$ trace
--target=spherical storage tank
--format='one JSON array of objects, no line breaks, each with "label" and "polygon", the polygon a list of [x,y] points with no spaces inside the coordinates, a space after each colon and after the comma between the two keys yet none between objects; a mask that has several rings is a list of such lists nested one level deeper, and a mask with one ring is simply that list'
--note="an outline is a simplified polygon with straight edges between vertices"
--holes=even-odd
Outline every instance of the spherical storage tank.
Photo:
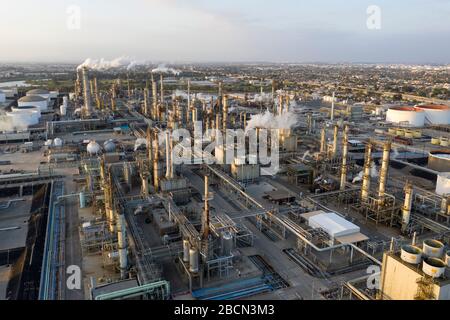
[{"label": "spherical storage tank", "polygon": [[429,105],[418,105],[417,104],[416,109],[421,110],[425,112],[425,120],[426,124],[435,125],[442,125],[440,124],[446,125],[450,124],[450,107],[445,105],[439,105],[431,104]]},{"label": "spherical storage tank", "polygon": [[24,97],[23,97],[18,100],[18,104],[19,108],[22,107],[32,106],[40,108],[41,111],[47,110],[48,106],[48,100],[40,96],[26,96]]},{"label": "spherical storage tank", "polygon": [[425,113],[423,110],[417,109],[413,107],[407,106],[401,106],[397,107],[391,107],[387,112],[386,117],[386,121],[389,122],[399,124],[405,123],[412,127],[423,127],[425,123]]},{"label": "spherical storage tank", "polygon": [[50,96],[50,92],[48,90],[42,89],[31,89],[33,90],[29,90],[26,94],[26,96],[39,96],[47,100]]},{"label": "spherical storage tank", "polygon": [[105,141],[103,145],[105,152],[110,153],[115,151],[116,147],[114,140],[110,139],[110,140]]},{"label": "spherical storage tank", "polygon": [[87,152],[91,155],[95,155],[100,153],[101,149],[100,145],[94,141],[91,141],[87,146]]}]

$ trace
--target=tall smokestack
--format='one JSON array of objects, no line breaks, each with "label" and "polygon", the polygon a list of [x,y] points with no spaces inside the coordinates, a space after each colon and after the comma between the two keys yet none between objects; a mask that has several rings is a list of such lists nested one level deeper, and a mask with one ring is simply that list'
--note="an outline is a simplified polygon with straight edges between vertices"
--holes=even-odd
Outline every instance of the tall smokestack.
[{"label": "tall smokestack", "polygon": [[283,96],[280,94],[278,97],[279,101],[278,110],[278,115],[281,115],[283,111]]},{"label": "tall smokestack", "polygon": [[158,98],[157,85],[156,81],[152,80],[152,100],[153,106],[152,108],[153,120],[158,120],[159,118],[158,109],[157,104],[158,106]]},{"label": "tall smokestack", "polygon": [[333,157],[336,156],[337,152],[338,138],[338,126],[336,125],[335,124],[334,129],[333,141],[332,150],[332,155]]},{"label": "tall smokestack", "polygon": [[84,110],[86,114],[86,115],[90,115],[92,112],[92,106],[90,89],[90,85],[88,75],[88,71],[87,67],[83,67],[82,70],[83,81],[84,97]]},{"label": "tall smokestack", "polygon": [[148,127],[147,130],[146,138],[147,140],[147,147],[148,157],[148,161],[149,169],[152,165],[153,153],[153,146],[152,135],[150,127]]},{"label": "tall smokestack", "polygon": [[272,108],[272,112],[275,113],[275,96],[276,84],[275,80],[272,80],[272,89],[271,98]]},{"label": "tall smokestack", "polygon": [[189,108],[190,105],[190,99],[191,83],[189,79],[187,82],[187,93],[188,95],[187,100],[187,104]]},{"label": "tall smokestack", "polygon": [[219,109],[217,110],[220,110],[222,106],[221,103],[222,105],[223,91],[223,85],[222,81],[219,81],[218,86],[218,97],[217,104]]},{"label": "tall smokestack", "polygon": [[155,144],[153,160],[153,178],[155,191],[158,191],[159,187],[159,144],[158,133],[156,129],[154,132],[154,138]]},{"label": "tall smokestack", "polygon": [[402,208],[402,232],[406,231],[410,221],[410,217],[411,213],[413,196],[413,189],[411,183],[407,182],[404,189],[405,193],[405,197],[404,204]]},{"label": "tall smokestack", "polygon": [[378,193],[380,205],[384,203],[384,198],[386,189],[386,185],[388,176],[389,163],[390,159],[391,143],[389,140],[388,142],[384,143],[383,150],[383,155],[381,168],[380,172],[379,183],[379,191]]},{"label": "tall smokestack", "polygon": [[117,232],[118,240],[118,245],[119,259],[120,267],[121,279],[126,279],[127,277],[127,269],[128,265],[127,256],[127,251],[128,243],[127,245],[126,227],[125,218],[124,214],[120,213],[122,214],[118,214],[118,234]]},{"label": "tall smokestack", "polygon": [[149,116],[149,90],[146,88],[144,88],[144,114],[147,116]]},{"label": "tall smokestack", "polygon": [[320,148],[320,153],[325,154],[327,151],[326,134],[326,128],[325,125],[322,129],[321,133]]},{"label": "tall smokestack", "polygon": [[366,202],[369,196],[370,186],[370,176],[371,164],[372,148],[372,144],[369,140],[369,142],[366,147],[364,168],[363,179],[363,180],[361,192],[361,198],[363,202]]},{"label": "tall smokestack", "polygon": [[161,106],[164,106],[164,82],[163,75],[161,72],[160,79],[160,98],[161,100],[160,99]]},{"label": "tall smokestack", "polygon": [[222,126],[224,135],[226,133],[228,121],[228,97],[226,94],[223,98],[223,115],[222,120],[223,124]]},{"label": "tall smokestack", "polygon": [[96,102],[96,105],[98,109],[101,109],[101,103],[99,94],[97,78],[95,77],[93,81],[94,81],[94,94]]},{"label": "tall smokestack", "polygon": [[348,125],[345,125],[344,131],[343,144],[342,162],[341,175],[340,186],[340,190],[344,190],[346,185],[347,176],[348,164],[347,166],[348,146],[348,132],[349,130]]},{"label": "tall smokestack", "polygon": [[170,179],[170,166],[171,161],[170,150],[170,135],[169,131],[166,131],[165,135],[166,151],[166,172],[165,177],[168,179]]},{"label": "tall smokestack", "polygon": [[335,92],[333,92],[332,97],[331,115],[331,121],[334,121],[334,114],[335,100],[334,102],[335,98]]},{"label": "tall smokestack", "polygon": [[209,214],[209,192],[208,188],[209,188],[208,176],[204,176],[204,210],[202,218],[202,235],[203,239],[207,239],[209,235],[209,221],[210,223]]}]

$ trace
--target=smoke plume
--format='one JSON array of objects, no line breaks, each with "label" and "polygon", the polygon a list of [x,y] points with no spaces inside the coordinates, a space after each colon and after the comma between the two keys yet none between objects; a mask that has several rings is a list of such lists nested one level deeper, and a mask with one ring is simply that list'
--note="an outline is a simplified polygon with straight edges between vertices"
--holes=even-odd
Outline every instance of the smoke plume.
[{"label": "smoke plume", "polygon": [[257,128],[274,129],[289,129],[293,127],[297,122],[297,115],[290,112],[286,112],[280,115],[273,115],[270,111],[266,111],[265,113],[254,115],[250,119],[247,124],[246,131]]}]

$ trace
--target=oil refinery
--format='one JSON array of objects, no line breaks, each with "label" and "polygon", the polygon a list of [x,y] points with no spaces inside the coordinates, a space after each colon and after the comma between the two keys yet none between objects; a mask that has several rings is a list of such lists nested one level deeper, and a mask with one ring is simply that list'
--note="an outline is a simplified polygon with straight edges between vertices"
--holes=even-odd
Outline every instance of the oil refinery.
[{"label": "oil refinery", "polygon": [[[277,316],[284,319],[304,315],[304,305],[319,303],[312,311],[315,315],[325,309],[359,317],[394,301],[450,301],[450,61],[449,22],[450,1],[381,1],[380,5],[363,2],[312,1],[80,1],[7,1],[0,23],[2,49],[0,53],[0,300],[33,302],[33,318],[41,306],[47,305],[45,312],[64,316],[74,310],[92,316],[88,309],[71,307],[76,303],[100,306],[103,319],[108,311],[130,317],[139,310],[118,305],[139,302],[151,316],[159,311],[169,319],[229,316]],[[362,300],[375,305],[360,312],[352,308]],[[58,312],[49,305],[61,305],[71,300],[69,308]],[[116,300],[116,305],[103,307],[99,301]],[[419,308],[398,308],[402,313]],[[339,308],[349,302],[351,308]]]},{"label": "oil refinery", "polygon": [[[337,102],[334,93],[320,101],[293,85],[284,85],[280,79],[262,79],[253,92],[238,89],[246,81],[230,75],[208,80],[211,70],[173,69],[150,66],[131,72],[115,67],[100,70],[85,64],[73,69],[73,90],[22,89],[5,99],[2,131],[0,228],[2,299],[77,300],[145,299],[156,300],[225,300],[248,299],[277,300],[448,300],[450,296],[450,210],[449,105],[423,103],[379,106]],[[68,289],[72,271],[80,274],[78,289]]]}]

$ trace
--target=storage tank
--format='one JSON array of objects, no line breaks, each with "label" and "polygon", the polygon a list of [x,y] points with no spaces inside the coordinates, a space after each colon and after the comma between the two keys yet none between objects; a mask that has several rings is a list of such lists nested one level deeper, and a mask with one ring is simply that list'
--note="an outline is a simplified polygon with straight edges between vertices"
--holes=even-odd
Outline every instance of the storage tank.
[{"label": "storage tank", "polygon": [[2,91],[0,89],[0,103],[4,103],[6,100],[6,94]]},{"label": "storage tank", "polygon": [[38,112],[30,110],[20,110],[22,111],[8,112],[7,111],[6,115],[9,119],[9,121],[12,125],[13,127],[20,128],[27,128],[27,127],[35,125],[39,123],[40,114]]},{"label": "storage tank", "polygon": [[62,147],[63,143],[62,139],[58,138],[55,138],[53,141],[53,145],[56,147]]},{"label": "storage tank", "polygon": [[96,155],[100,153],[101,149],[100,145],[94,141],[91,141],[87,146],[87,152],[91,155]]},{"label": "storage tank", "polygon": [[439,145],[440,143],[440,139],[438,138],[432,138],[431,140],[431,144],[435,145]]},{"label": "storage tank", "polygon": [[442,173],[437,176],[436,189],[436,194],[440,195],[441,196],[450,194],[450,172],[444,172],[446,173]]},{"label": "storage tank", "polygon": [[440,259],[431,257],[429,258],[425,258],[423,261],[422,271],[433,278],[438,278],[442,276],[444,274],[446,266],[445,262]]},{"label": "storage tank", "polygon": [[450,268],[450,250],[446,252],[445,259],[446,266]]},{"label": "storage tank", "polygon": [[441,242],[436,240],[430,239],[428,239],[423,242],[423,253],[426,257],[430,257],[439,258],[443,256],[444,250],[444,244]]},{"label": "storage tank", "polygon": [[183,242],[183,262],[188,263],[189,263],[190,258],[189,256],[190,244],[188,240],[184,239]]},{"label": "storage tank", "polygon": [[26,94],[26,96],[39,96],[47,100],[50,98],[50,92],[48,90],[42,89],[31,89],[33,90],[29,90]]},{"label": "storage tank", "polygon": [[105,152],[108,153],[114,152],[116,150],[116,146],[114,140],[110,139],[110,140],[105,141],[103,145]]},{"label": "storage tank", "polygon": [[448,147],[449,145],[449,139],[445,137],[441,137],[440,140],[440,146],[444,147]]},{"label": "storage tank", "polygon": [[222,255],[223,256],[227,257],[231,255],[231,251],[232,251],[234,247],[234,243],[232,234],[228,231],[226,231],[222,233],[221,241]]},{"label": "storage tank", "polygon": [[425,123],[431,125],[446,125],[450,124],[450,107],[445,105],[429,104],[425,105],[417,105],[416,108],[425,112]]},{"label": "storage tank", "polygon": [[409,245],[403,245],[401,249],[401,259],[406,262],[411,264],[415,264],[416,265],[420,263],[422,258],[422,250],[419,248],[415,246]]},{"label": "storage tank", "polygon": [[190,272],[194,273],[198,273],[199,269],[199,257],[198,250],[194,248],[191,248],[189,251],[190,263],[190,269],[189,267]]},{"label": "storage tank", "polygon": [[444,149],[440,150],[434,150],[430,151],[428,159],[428,168],[439,172],[450,172],[450,149]]},{"label": "storage tank", "polygon": [[66,116],[67,112],[67,106],[61,105],[60,106],[60,112],[61,116]]},{"label": "storage tank", "polygon": [[39,119],[41,116],[41,111],[39,107],[31,106],[17,107],[13,106],[15,107],[11,107],[11,111],[13,112],[28,111],[34,111],[38,113],[39,115]]},{"label": "storage tank", "polygon": [[392,123],[401,124],[405,123],[413,127],[423,127],[425,123],[425,112],[419,109],[413,107],[407,106],[399,106],[397,107],[391,107],[387,112],[386,117],[386,121]]},{"label": "storage tank", "polygon": [[47,110],[48,106],[48,100],[40,96],[27,96],[20,98],[18,101],[18,107],[23,107],[32,106],[37,107],[42,111],[43,111]]}]

